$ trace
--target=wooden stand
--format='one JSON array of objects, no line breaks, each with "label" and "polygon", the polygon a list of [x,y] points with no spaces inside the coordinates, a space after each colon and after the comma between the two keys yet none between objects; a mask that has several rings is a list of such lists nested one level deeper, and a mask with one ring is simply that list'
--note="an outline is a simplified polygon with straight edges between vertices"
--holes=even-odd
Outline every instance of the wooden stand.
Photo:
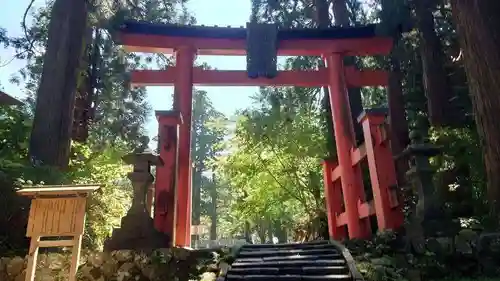
[{"label": "wooden stand", "polygon": [[[68,281],[75,281],[79,262],[82,238],[84,230],[86,203],[88,195],[101,187],[98,185],[73,185],[71,186],[58,186],[26,187],[16,192],[20,195],[32,198],[29,216],[26,236],[31,238],[28,256],[25,281],[33,281],[35,276],[36,267],[39,248],[47,247],[72,247],[72,257]],[[41,240],[46,237],[68,237],[68,239],[62,240]]]}]

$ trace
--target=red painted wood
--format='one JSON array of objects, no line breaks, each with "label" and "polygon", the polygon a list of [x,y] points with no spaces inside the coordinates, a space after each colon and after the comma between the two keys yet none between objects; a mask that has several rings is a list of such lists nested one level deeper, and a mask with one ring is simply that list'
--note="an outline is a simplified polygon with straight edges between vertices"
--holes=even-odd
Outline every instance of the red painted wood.
[{"label": "red painted wood", "polygon": [[[329,85],[328,70],[324,68],[318,70],[302,71],[279,71],[278,76],[272,79],[261,78],[253,79],[249,78],[246,71],[234,70],[206,70],[199,68],[194,68],[193,73],[193,84],[200,86],[284,86],[317,87],[325,86]],[[166,70],[139,70],[131,71],[131,86],[173,86],[176,80],[178,71],[176,67],[171,67]],[[346,81],[349,87],[382,86],[386,86],[388,81],[388,77],[386,72],[382,70],[366,70],[360,71],[356,70],[352,67],[348,67],[345,72],[346,74]]]},{"label": "red painted wood", "polygon": [[343,200],[341,192],[341,185],[339,180],[331,178],[333,174],[332,172],[338,166],[331,160],[325,160],[323,163],[323,169],[325,188],[325,194],[326,208],[328,220],[329,236],[333,239],[340,240],[348,237],[344,230],[344,227],[337,227],[337,215],[343,213],[342,206]]},{"label": "red painted wood", "polygon": [[185,247],[190,246],[191,240],[191,143],[191,128],[192,106],[193,80],[193,66],[195,55],[194,50],[190,48],[179,48],[176,54],[176,61],[178,69],[174,92],[174,109],[180,111],[184,121],[179,130],[178,186],[177,193],[177,207],[176,236],[175,245]]},{"label": "red painted wood", "polygon": [[330,82],[330,102],[333,118],[338,161],[340,168],[342,190],[344,197],[345,207],[345,211],[347,218],[348,233],[350,238],[363,238],[367,237],[371,234],[359,219],[358,202],[360,198],[362,187],[362,181],[361,176],[352,165],[352,159],[351,152],[354,146],[354,134],[345,81],[344,75],[343,56],[335,53],[327,56],[327,66],[329,70]]},{"label": "red painted wood", "polygon": [[397,184],[395,167],[391,149],[388,145],[387,135],[385,132],[385,114],[375,113],[368,113],[363,118],[361,122],[365,136],[374,136],[365,138],[365,144],[367,152],[367,158],[369,166],[370,178],[373,191],[374,200],[374,207],[377,218],[378,228],[380,231],[399,227],[403,222],[403,214],[399,206],[392,208],[391,203],[391,193],[389,189],[391,185]]},{"label": "red painted wood", "polygon": [[[173,190],[177,197],[170,196],[176,205],[176,216],[168,220],[155,218],[155,225],[165,230],[165,224],[175,233],[175,245],[180,246],[189,246],[191,239],[191,175],[192,171],[190,150],[191,132],[192,96],[193,84],[205,86],[297,86],[310,87],[329,86],[339,165],[329,163],[324,166],[325,188],[330,236],[339,239],[346,237],[345,224],[347,226],[350,238],[366,238],[371,234],[367,218],[374,213],[381,217],[379,227],[399,226],[403,222],[399,204],[384,197],[390,190],[382,188],[392,183],[394,162],[386,141],[379,130],[371,124],[364,126],[367,143],[354,149],[353,130],[346,87],[383,86],[387,85],[387,72],[376,70],[365,70],[359,71],[353,68],[344,68],[342,61],[343,56],[356,55],[384,55],[389,53],[392,47],[392,38],[381,38],[321,40],[286,40],[280,42],[279,55],[291,56],[332,54],[327,57],[328,68],[311,71],[283,71],[274,79],[249,79],[245,71],[218,71],[193,68],[195,53],[202,55],[246,55],[246,40],[178,37],[134,34],[119,34],[120,39],[128,51],[173,54],[175,49],[177,66],[164,70],[132,71],[132,86],[175,86],[174,101],[174,108],[182,113],[185,122],[179,127],[178,144],[178,159],[168,156],[170,163],[177,163],[177,188]],[[366,157],[369,163],[372,179],[377,181],[375,201],[365,202],[359,163]],[[157,178],[158,191],[165,190],[164,184],[171,175],[164,174],[160,168]],[[345,210],[341,207],[344,202]]]},{"label": "red painted wood", "polygon": [[[198,55],[246,55],[246,40],[202,38],[178,37],[155,35],[127,34],[118,34],[119,40],[128,52],[158,53],[173,54],[175,49],[188,46],[196,50]],[[347,56],[386,55],[390,52],[393,42],[392,38],[388,37],[377,37],[373,38],[342,39],[330,40],[290,40],[280,41],[278,53],[281,56],[320,56],[329,52],[342,53]]]},{"label": "red painted wood", "polygon": [[176,165],[177,161],[178,143],[178,129],[179,125],[182,121],[181,117],[170,112],[157,111],[156,114],[159,125],[159,140],[158,144],[160,156],[165,165],[156,167],[154,206],[154,222],[155,228],[163,233],[168,234],[172,240],[169,242],[175,241],[175,213],[177,204],[176,187],[175,183],[177,174],[177,169]]}]

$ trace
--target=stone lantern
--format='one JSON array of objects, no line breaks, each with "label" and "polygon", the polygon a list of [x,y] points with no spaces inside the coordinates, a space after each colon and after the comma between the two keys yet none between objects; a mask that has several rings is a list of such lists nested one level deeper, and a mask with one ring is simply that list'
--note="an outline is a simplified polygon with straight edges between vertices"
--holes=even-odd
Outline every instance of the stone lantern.
[{"label": "stone lantern", "polygon": [[409,169],[406,174],[416,194],[418,201],[415,210],[415,216],[423,219],[429,216],[429,213],[435,211],[436,203],[436,193],[433,181],[434,171],[430,164],[429,158],[436,156],[440,153],[440,148],[424,141],[423,137],[417,130],[410,132],[410,144],[403,153],[409,160]]},{"label": "stone lantern", "polygon": [[147,251],[156,249],[169,247],[169,237],[154,228],[154,223],[146,207],[146,194],[155,179],[151,173],[151,166],[159,166],[163,165],[161,158],[153,153],[151,149],[148,148],[149,138],[141,137],[141,146],[133,152],[123,157],[124,162],[133,166],[133,171],[128,174],[128,178],[131,180],[133,188],[133,195],[132,204],[125,217],[122,218],[120,228],[114,229],[111,237],[104,244],[104,250],[109,251],[125,249]]},{"label": "stone lantern", "polygon": [[425,250],[425,241],[430,238],[445,237],[452,235],[458,231],[459,225],[447,217],[443,204],[440,204],[440,198],[433,181],[434,169],[430,163],[430,158],[438,155],[442,151],[440,147],[424,141],[423,135],[417,131],[410,132],[410,143],[403,153],[409,161],[410,168],[406,174],[413,189],[416,197],[416,204],[413,209],[406,227],[408,237],[415,252],[422,254]]}]

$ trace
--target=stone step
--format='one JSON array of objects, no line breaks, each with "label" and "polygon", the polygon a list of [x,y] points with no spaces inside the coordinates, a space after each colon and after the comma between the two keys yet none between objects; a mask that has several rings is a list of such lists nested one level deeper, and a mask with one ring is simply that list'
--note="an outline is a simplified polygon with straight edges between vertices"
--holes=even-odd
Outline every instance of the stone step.
[{"label": "stone step", "polygon": [[297,260],[275,261],[248,262],[239,262],[238,259],[231,265],[231,268],[244,267],[307,267],[330,266],[334,266],[343,265],[346,263],[344,259],[331,259],[309,260]]},{"label": "stone step", "polygon": [[266,249],[266,248],[270,249],[289,248],[289,247],[298,248],[317,245],[330,245],[328,241],[310,241],[312,242],[300,243],[292,243],[272,244],[246,244],[241,247],[241,249]]},{"label": "stone step", "polygon": [[240,251],[237,256],[243,258],[250,257],[261,257],[280,256],[303,255],[319,255],[334,254],[339,252],[333,248],[331,249],[293,249],[275,250],[249,251]]},{"label": "stone step", "polygon": [[269,281],[273,280],[280,281],[301,281],[305,280],[310,281],[326,281],[331,280],[340,281],[344,281],[352,280],[351,275],[331,275],[315,276],[293,275],[261,275],[263,274],[257,275],[244,275],[228,274],[226,278],[227,281],[247,280],[256,281]]},{"label": "stone step", "polygon": [[238,261],[241,262],[253,262],[272,261],[276,261],[297,260],[305,260],[309,259],[313,260],[318,259],[336,259],[343,258],[341,254],[337,253],[332,253],[334,254],[314,255],[296,255],[298,254],[287,256],[276,256],[257,258],[259,257],[243,258],[239,258]]},{"label": "stone step", "polygon": [[307,267],[260,267],[238,268],[232,268],[230,271],[231,274],[242,275],[306,275],[310,276],[321,275],[344,275],[349,274],[349,268],[346,266],[311,266]]},{"label": "stone step", "polygon": [[227,273],[225,281],[332,281],[352,281],[353,279],[349,268],[346,263],[345,258],[335,245],[329,243],[329,241],[314,241],[314,242],[299,244],[275,244],[253,245],[245,245],[240,248],[235,261],[231,266]]},{"label": "stone step", "polygon": [[331,244],[283,244],[282,246],[278,247],[258,247],[254,248],[252,247],[244,246],[240,248],[240,252],[246,252],[267,251],[276,251],[293,250],[291,249],[298,250],[303,250],[324,249],[329,249],[336,250],[335,246]]}]

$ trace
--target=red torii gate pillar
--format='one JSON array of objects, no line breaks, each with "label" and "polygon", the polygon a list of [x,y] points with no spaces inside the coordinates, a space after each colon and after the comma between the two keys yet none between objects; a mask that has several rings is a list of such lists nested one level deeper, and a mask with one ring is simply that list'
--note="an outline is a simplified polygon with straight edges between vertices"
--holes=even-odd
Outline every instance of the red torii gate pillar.
[{"label": "red torii gate pillar", "polygon": [[[343,59],[343,54],[338,53],[326,55],[326,63],[329,71],[330,85],[330,103],[333,119],[338,162],[340,168],[341,186],[345,201],[344,201],[348,232],[350,238],[368,238],[371,234],[370,226],[366,220],[361,221],[359,216],[358,203],[362,198],[363,192],[362,188],[363,184],[359,167],[352,166],[352,152],[355,147],[354,131],[352,121],[347,89]],[[331,206],[335,202],[328,202],[334,199],[335,194],[327,194],[327,203],[328,204],[330,233],[332,236],[333,228],[336,228],[336,219],[331,216],[336,216]]]},{"label": "red torii gate pillar", "polygon": [[165,165],[156,167],[156,176],[154,192],[155,192],[154,201],[154,224],[156,229],[169,235],[172,243],[175,241],[176,233],[176,219],[177,197],[178,152],[179,146],[178,142],[179,126],[183,123],[182,117],[178,111],[155,111],[159,125],[158,134],[159,134],[158,145],[160,156]]},{"label": "red torii gate pillar", "polygon": [[191,138],[192,102],[193,94],[193,67],[196,54],[196,50],[190,47],[181,47],[176,50],[176,64],[177,78],[174,84],[174,110],[180,111],[184,121],[179,130],[179,136],[178,140],[179,144],[178,171],[176,228],[175,245],[180,246],[190,246],[191,242],[191,209],[192,183]]},{"label": "red torii gate pillar", "polygon": [[373,200],[376,217],[377,217],[378,230],[395,229],[402,225],[404,221],[404,217],[401,204],[398,201],[398,197],[396,192],[392,192],[391,187],[397,186],[397,182],[395,165],[392,153],[388,139],[388,133],[385,126],[386,112],[379,110],[372,110],[369,112],[365,112],[357,119],[362,125],[365,138],[366,155],[369,167],[370,179],[374,196]]}]

